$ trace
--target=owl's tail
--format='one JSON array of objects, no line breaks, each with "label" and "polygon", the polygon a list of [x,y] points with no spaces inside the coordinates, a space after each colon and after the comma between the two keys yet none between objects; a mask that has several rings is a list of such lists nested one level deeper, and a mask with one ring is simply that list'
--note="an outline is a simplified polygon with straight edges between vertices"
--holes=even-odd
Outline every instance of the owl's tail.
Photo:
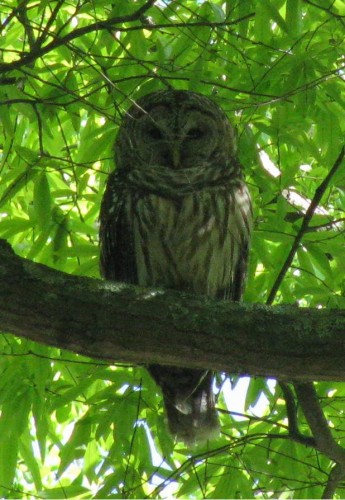
[{"label": "owl's tail", "polygon": [[208,440],[216,438],[219,434],[219,422],[217,412],[215,408],[215,400],[212,387],[213,377],[212,372],[201,370],[195,370],[172,367],[166,367],[158,365],[150,365],[149,371],[154,379],[161,387],[170,431],[178,440],[182,440],[188,446],[204,443]]}]

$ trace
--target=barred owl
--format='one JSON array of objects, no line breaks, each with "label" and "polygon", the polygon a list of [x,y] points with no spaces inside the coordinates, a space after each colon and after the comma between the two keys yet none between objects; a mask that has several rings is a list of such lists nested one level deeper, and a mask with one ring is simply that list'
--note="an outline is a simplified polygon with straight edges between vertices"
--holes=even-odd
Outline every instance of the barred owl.
[{"label": "barred owl", "polygon": [[[146,95],[133,104],[125,116],[119,130],[115,144],[116,169],[109,177],[102,204],[100,220],[101,272],[105,278],[145,286],[161,287],[187,291],[216,298],[237,301],[241,298],[245,277],[252,217],[250,197],[242,176],[242,170],[236,154],[234,130],[223,111],[213,101],[202,95],[188,91],[165,90]],[[219,426],[213,391],[213,375],[211,371],[156,365],[147,366],[152,377],[161,388],[170,430],[173,435],[189,444],[204,441],[218,434]]]}]

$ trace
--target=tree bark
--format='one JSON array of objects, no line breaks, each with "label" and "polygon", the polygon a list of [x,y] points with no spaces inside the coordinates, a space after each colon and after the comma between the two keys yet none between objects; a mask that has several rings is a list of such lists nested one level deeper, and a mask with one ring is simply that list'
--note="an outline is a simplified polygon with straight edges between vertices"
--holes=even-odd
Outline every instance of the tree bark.
[{"label": "tree bark", "polygon": [[148,289],[83,277],[72,276],[16,256],[6,241],[0,243],[0,330],[46,344],[70,350],[87,356],[112,362],[168,364],[193,368],[207,368],[235,373],[304,381],[313,380],[345,380],[345,310],[302,309],[292,306],[279,306],[271,307],[255,304],[236,304],[169,290]]}]

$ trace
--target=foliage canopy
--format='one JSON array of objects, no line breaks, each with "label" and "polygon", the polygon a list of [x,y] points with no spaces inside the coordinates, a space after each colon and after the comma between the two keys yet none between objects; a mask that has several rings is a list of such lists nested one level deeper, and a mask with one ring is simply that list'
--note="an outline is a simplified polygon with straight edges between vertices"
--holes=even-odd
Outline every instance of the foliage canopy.
[{"label": "foliage canopy", "polygon": [[[8,240],[19,255],[72,274],[98,277],[98,211],[108,173],[114,168],[112,146],[120,120],[133,99],[162,88],[190,89],[210,96],[223,108],[238,129],[239,153],[254,200],[255,226],[245,301],[250,302],[296,304],[301,306],[345,308],[344,212],[345,200],[345,166],[338,168],[321,193],[322,197],[310,210],[311,220],[303,226],[309,205],[336,161],[344,143],[345,8],[342,0],[154,1],[123,2],[63,0],[44,2],[4,0],[0,2],[0,237]],[[318,498],[322,493],[333,462],[310,445],[288,438],[286,402],[293,403],[291,390],[264,379],[243,380],[235,376],[219,375],[219,406],[222,423],[222,436],[207,448],[193,451],[173,442],[165,427],[161,398],[153,382],[141,367],[108,366],[58,349],[48,348],[4,333],[1,337],[0,428],[0,495],[10,498],[37,495],[43,498],[78,497],[165,497],[226,498],[279,497]],[[343,443],[344,383],[317,383],[320,404],[339,444]],[[309,428],[299,408],[292,408],[301,432],[310,435]],[[243,409],[234,410],[233,393],[242,393]]]}]

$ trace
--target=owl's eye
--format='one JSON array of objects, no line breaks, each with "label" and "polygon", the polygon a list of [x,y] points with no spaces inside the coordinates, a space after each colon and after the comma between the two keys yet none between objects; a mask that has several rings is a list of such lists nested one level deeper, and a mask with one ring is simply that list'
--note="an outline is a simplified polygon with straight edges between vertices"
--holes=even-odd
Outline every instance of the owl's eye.
[{"label": "owl's eye", "polygon": [[199,139],[205,135],[205,131],[200,128],[194,127],[196,128],[191,128],[188,132],[187,136],[188,138],[193,140],[195,139]]},{"label": "owl's eye", "polygon": [[163,136],[160,130],[156,127],[152,127],[147,130],[147,133],[149,137],[156,140],[158,139],[162,139],[163,137]]}]

